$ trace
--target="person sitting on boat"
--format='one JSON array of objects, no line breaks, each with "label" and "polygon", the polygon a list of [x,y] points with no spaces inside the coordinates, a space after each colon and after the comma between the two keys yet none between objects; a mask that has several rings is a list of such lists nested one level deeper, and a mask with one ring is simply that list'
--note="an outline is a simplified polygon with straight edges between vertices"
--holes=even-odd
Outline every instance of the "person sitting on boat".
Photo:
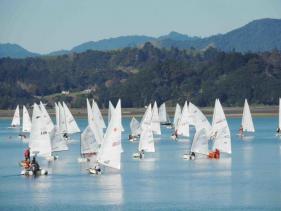
[{"label": "person sitting on boat", "polygon": [[24,168],[25,169],[30,169],[31,165],[30,167],[30,160],[29,159],[25,159],[22,164],[22,165]]},{"label": "person sitting on boat", "polygon": [[65,139],[68,139],[68,134],[66,133],[64,133],[63,136]]},{"label": "person sitting on boat", "polygon": [[191,152],[190,156],[190,160],[194,160],[195,158],[195,152]]},{"label": "person sitting on boat", "polygon": [[30,160],[30,148],[29,147],[24,151],[24,156],[26,161],[27,159]]},{"label": "person sitting on boat", "polygon": [[220,159],[220,152],[217,148],[215,151],[209,153],[208,158],[213,159]]},{"label": "person sitting on boat", "polygon": [[41,169],[40,168],[40,167],[37,161],[36,160],[35,156],[34,156],[31,163],[31,167],[34,174]]},{"label": "person sitting on boat", "polygon": [[241,125],[239,129],[239,132],[242,137],[243,134],[243,126]]},{"label": "person sitting on boat", "polygon": [[140,159],[142,159],[144,155],[144,150],[141,150],[139,154]]},{"label": "person sitting on boat", "polygon": [[278,127],[276,131],[276,133],[280,134],[281,132],[280,128]]},{"label": "person sitting on boat", "polygon": [[94,168],[95,168],[95,170],[97,173],[101,173],[101,169],[98,163],[97,163]]},{"label": "person sitting on boat", "polygon": [[176,129],[175,131],[172,135],[172,138],[175,140],[177,140],[178,136],[178,131]]}]

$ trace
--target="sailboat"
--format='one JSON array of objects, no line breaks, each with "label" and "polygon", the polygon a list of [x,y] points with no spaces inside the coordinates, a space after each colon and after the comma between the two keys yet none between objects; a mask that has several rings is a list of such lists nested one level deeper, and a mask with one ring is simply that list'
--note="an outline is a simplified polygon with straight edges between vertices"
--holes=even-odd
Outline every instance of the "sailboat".
[{"label": "sailboat", "polygon": [[143,119],[141,126],[141,131],[139,144],[138,149],[139,152],[138,153],[134,153],[133,156],[135,158],[142,158],[145,151],[146,152],[155,152],[154,142],[153,138],[153,134],[151,126],[152,113],[151,104],[148,105],[150,106],[148,106],[144,116]]},{"label": "sailboat", "polygon": [[171,137],[174,139],[176,139],[178,135],[183,135],[181,136],[189,137],[189,111],[187,103],[187,101],[186,100],[182,110],[181,115],[179,118],[177,123],[177,127],[175,129],[175,134]]},{"label": "sailboat", "polygon": [[[30,137],[29,144],[30,152],[32,156],[38,156],[42,157],[47,158],[51,157],[52,150],[51,145],[51,141],[50,136],[45,125],[43,114],[39,107],[35,102],[33,108],[32,123]],[[30,173],[28,170],[24,170],[20,173],[25,175]],[[39,174],[47,174],[47,170],[40,170]]]},{"label": "sailboat", "polygon": [[50,117],[43,103],[40,101],[40,108],[42,112],[43,116],[43,117],[45,120],[45,124],[46,124],[45,126],[47,130],[48,134],[49,133],[54,129],[54,125],[51,118]]},{"label": "sailboat", "polygon": [[161,135],[160,120],[159,116],[158,109],[156,101],[155,100],[152,112],[151,127],[154,134]]},{"label": "sailboat", "polygon": [[114,110],[114,107],[112,103],[110,102],[112,101],[109,101],[108,114],[108,125],[109,123],[111,118],[111,114]]},{"label": "sailboat", "polygon": [[178,123],[179,120],[182,112],[182,111],[180,106],[177,102],[174,116],[173,122],[173,126],[175,129],[176,130]]},{"label": "sailboat", "polygon": [[98,123],[103,129],[107,127],[106,126],[100,110],[96,102],[93,100],[92,105],[93,115],[94,113],[95,118],[97,118],[97,121]]},{"label": "sailboat", "polygon": [[278,136],[279,135],[281,134],[281,98],[279,98],[279,122],[278,127],[276,132]]},{"label": "sailboat", "polygon": [[80,131],[80,130],[74,118],[66,104],[63,101],[63,108],[65,117],[66,129],[67,134],[72,134],[81,132]]},{"label": "sailboat", "polygon": [[196,155],[206,155],[206,157],[209,153],[208,146],[208,142],[209,138],[207,130],[204,128],[199,129],[201,130],[197,130],[194,136],[192,144],[190,151],[192,152],[185,154],[184,154],[183,158],[185,159],[194,160]]},{"label": "sailboat", "polygon": [[190,124],[195,126],[196,131],[198,131],[203,128],[205,128],[208,133],[210,132],[211,128],[211,126],[208,120],[204,114],[202,113],[200,109],[190,102],[189,103],[189,107],[188,105],[189,110],[189,114]]},{"label": "sailboat", "polygon": [[11,123],[11,127],[14,128],[21,126],[20,125],[20,116],[19,105],[17,105],[16,110],[15,110],[13,118]]},{"label": "sailboat", "polygon": [[[108,167],[120,170],[121,166],[121,155],[122,151],[121,140],[121,120],[119,115],[118,112],[114,112],[111,116],[111,119],[105,134],[104,139],[98,152],[97,159],[98,164],[100,164],[106,167]],[[92,174],[99,174],[99,171],[95,168],[90,168],[89,171]]]},{"label": "sailboat", "polygon": [[247,99],[245,99],[245,103],[244,104],[242,120],[241,124],[241,128],[243,131],[244,132],[255,132],[255,130],[251,114],[249,106]]},{"label": "sailboat", "polygon": [[98,152],[99,148],[102,143],[103,137],[103,133],[98,125],[97,126],[98,122],[95,119],[89,102],[87,98],[87,105],[88,121],[88,125],[81,134],[80,141],[80,153],[81,157],[79,159],[78,157],[78,162],[85,162],[90,161],[90,157]]},{"label": "sailboat", "polygon": [[19,134],[19,136],[24,142],[28,142],[26,141],[27,139],[27,133],[28,135],[31,131],[31,121],[28,111],[24,105],[23,107],[23,113],[22,120],[23,118],[22,125],[22,132],[23,133]]},{"label": "sailboat", "polygon": [[140,125],[139,121],[134,117],[132,117],[132,119],[130,123],[131,134],[129,136],[129,141],[134,142],[132,141],[136,141],[138,137],[139,137],[141,132]]},{"label": "sailboat", "polygon": [[212,123],[212,127],[210,137],[213,142],[212,151],[219,150],[220,153],[225,153],[230,154],[232,153],[231,148],[231,138],[230,131],[224,112],[220,102],[219,99],[216,99]]},{"label": "sailboat", "polygon": [[159,118],[161,125],[165,125],[169,127],[171,127],[172,123],[171,122],[168,114],[166,110],[166,106],[164,102],[163,104],[160,105],[159,110]]}]

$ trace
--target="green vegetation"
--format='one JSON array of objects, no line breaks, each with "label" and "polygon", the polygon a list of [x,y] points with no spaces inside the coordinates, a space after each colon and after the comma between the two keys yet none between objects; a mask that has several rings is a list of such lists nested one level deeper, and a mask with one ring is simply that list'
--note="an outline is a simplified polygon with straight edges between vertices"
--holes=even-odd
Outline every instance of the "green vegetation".
[{"label": "green vegetation", "polygon": [[[198,51],[194,49],[180,50],[175,48],[167,49],[154,48],[150,43],[146,43],[142,48],[126,48],[122,50],[105,52],[89,51],[79,54],[74,53],[70,55],[21,59],[12,59],[6,58],[0,59],[0,108],[11,108],[18,104],[29,104],[40,99],[48,101],[50,105],[57,100],[64,100],[74,107],[86,107],[85,97],[95,98],[102,107],[107,107],[108,100],[115,102],[121,97],[123,107],[139,107],[155,100],[160,103],[166,101],[171,104],[188,100],[200,106],[212,106],[215,98],[219,98],[224,105],[235,106],[243,104],[244,98],[248,98],[250,104],[277,104],[281,88],[281,54],[277,51],[267,52],[258,54],[250,53],[245,54],[234,52],[225,53],[209,47],[206,51]],[[64,90],[70,90],[70,95],[59,94]],[[82,91],[90,88],[89,92]]]}]

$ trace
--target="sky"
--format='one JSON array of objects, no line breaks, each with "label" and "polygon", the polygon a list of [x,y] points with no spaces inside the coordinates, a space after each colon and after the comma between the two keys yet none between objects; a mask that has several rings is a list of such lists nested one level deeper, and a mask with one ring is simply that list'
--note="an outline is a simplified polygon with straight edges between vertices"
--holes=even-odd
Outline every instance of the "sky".
[{"label": "sky", "polygon": [[167,34],[171,31],[175,31],[192,36],[199,36],[204,37],[220,33],[224,33],[244,25],[253,20],[264,18],[281,18],[281,0],[0,0],[0,43],[16,43],[33,52],[44,53],[64,49],[70,49],[84,42],[97,40],[125,35],[140,35],[159,36]]}]

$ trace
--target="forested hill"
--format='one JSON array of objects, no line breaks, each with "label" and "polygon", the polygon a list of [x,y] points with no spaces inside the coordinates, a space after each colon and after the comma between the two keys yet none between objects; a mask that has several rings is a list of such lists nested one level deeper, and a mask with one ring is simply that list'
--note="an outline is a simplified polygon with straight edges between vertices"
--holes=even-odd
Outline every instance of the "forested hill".
[{"label": "forested hill", "polygon": [[[268,52],[260,54],[243,54],[235,52],[225,53],[209,47],[206,51],[186,50],[179,50],[175,48],[168,50],[153,47],[150,43],[146,43],[142,48],[126,48],[122,50],[105,52],[93,51],[88,51],[80,54],[74,53],[70,55],[21,59],[12,59],[6,58],[0,59],[0,108],[12,108],[19,103],[31,104],[34,100],[38,101],[41,96],[46,96],[42,99],[52,104],[54,100],[66,100],[73,107],[86,107],[85,97],[96,98],[101,106],[107,106],[109,98],[114,101],[121,97],[123,107],[136,107],[143,106],[155,100],[159,103],[166,101],[173,105],[177,102],[191,101],[200,106],[214,105],[214,98],[219,98],[224,105],[242,105],[244,98],[248,98],[250,104],[277,104],[281,89],[281,54],[277,51]],[[58,94],[64,90],[70,90],[70,95]]]}]

